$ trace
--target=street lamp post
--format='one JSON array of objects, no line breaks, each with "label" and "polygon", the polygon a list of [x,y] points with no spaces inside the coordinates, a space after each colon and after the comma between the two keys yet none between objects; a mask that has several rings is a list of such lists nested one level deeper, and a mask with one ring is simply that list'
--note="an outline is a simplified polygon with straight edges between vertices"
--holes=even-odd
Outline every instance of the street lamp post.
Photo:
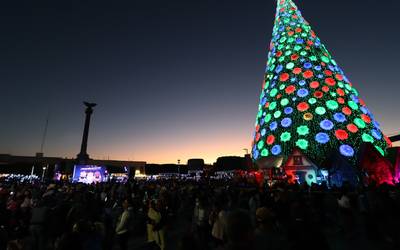
[{"label": "street lamp post", "polygon": [[45,174],[47,167],[48,166],[44,166],[42,169],[42,176],[41,180],[43,183],[45,175]]},{"label": "street lamp post", "polygon": [[181,176],[180,169],[180,159],[177,160],[178,164],[178,176],[180,177]]}]

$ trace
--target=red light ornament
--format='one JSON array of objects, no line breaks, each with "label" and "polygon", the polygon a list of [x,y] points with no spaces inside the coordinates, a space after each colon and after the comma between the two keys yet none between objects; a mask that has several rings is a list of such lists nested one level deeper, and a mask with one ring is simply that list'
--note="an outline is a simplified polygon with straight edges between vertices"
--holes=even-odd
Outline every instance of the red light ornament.
[{"label": "red light ornament", "polygon": [[310,83],[310,87],[315,89],[319,87],[319,82],[315,81],[314,81]]},{"label": "red light ornament", "polygon": [[291,57],[291,60],[294,61],[298,59],[299,57],[299,55],[295,54],[294,53]]},{"label": "red light ornament", "polygon": [[344,140],[348,139],[348,134],[345,130],[339,129],[335,131],[335,136],[340,140]]},{"label": "red light ornament", "polygon": [[339,87],[336,91],[337,94],[341,96],[344,96],[345,94],[345,92],[340,88]]},{"label": "red light ornament", "polygon": [[272,145],[274,143],[275,139],[276,138],[272,135],[270,135],[268,136],[266,141],[268,145]]},{"label": "red light ornament", "polygon": [[313,72],[310,70],[308,70],[304,72],[303,75],[304,78],[308,79],[312,77],[313,77]]},{"label": "red light ornament", "polygon": [[346,106],[347,107],[343,107],[342,110],[343,113],[348,116],[351,115],[352,112],[350,108]]},{"label": "red light ornament", "polygon": [[302,71],[302,69],[300,68],[294,68],[292,72],[297,75],[301,73]]},{"label": "red light ornament", "polygon": [[284,73],[280,75],[280,81],[284,82],[288,80],[289,78],[289,74],[288,73]]},{"label": "red light ornament", "polygon": [[303,112],[309,109],[309,105],[305,102],[302,102],[297,105],[297,109],[301,112]]},{"label": "red light ornament", "polygon": [[357,133],[358,131],[358,127],[356,125],[352,124],[348,124],[347,126],[347,130],[352,133]]},{"label": "red light ornament", "polygon": [[288,94],[292,94],[296,89],[294,85],[289,85],[291,86],[286,87],[285,92]]},{"label": "red light ornament", "polygon": [[361,115],[362,120],[366,123],[371,123],[371,118],[368,116],[364,114]]},{"label": "red light ornament", "polygon": [[343,76],[340,74],[336,74],[335,77],[337,80],[342,81],[343,80]]},{"label": "red light ornament", "polygon": [[321,91],[317,91],[314,93],[314,97],[318,98],[322,98],[323,97],[323,93]]},{"label": "red light ornament", "polygon": [[326,84],[330,86],[334,86],[336,83],[336,81],[332,78],[326,78],[325,81]]},{"label": "red light ornament", "polygon": [[261,135],[259,134],[261,133],[257,133],[256,135],[256,139],[255,137],[256,141],[259,141]]}]

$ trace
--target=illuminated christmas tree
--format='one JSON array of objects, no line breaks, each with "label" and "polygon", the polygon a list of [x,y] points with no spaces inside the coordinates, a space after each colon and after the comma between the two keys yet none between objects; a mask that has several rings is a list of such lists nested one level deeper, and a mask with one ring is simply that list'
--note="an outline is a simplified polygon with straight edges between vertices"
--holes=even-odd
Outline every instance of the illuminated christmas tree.
[{"label": "illuminated christmas tree", "polygon": [[295,5],[291,0],[278,0],[277,10],[269,52],[266,70],[256,122],[256,128],[252,151],[253,159],[257,160],[263,157],[274,156],[289,156],[295,148],[301,149],[303,153],[318,164],[333,150],[337,150],[353,164],[357,162],[357,154],[360,147],[365,141],[371,143],[384,156],[389,142],[380,130],[379,124],[375,120],[356,90],[316,35]]}]

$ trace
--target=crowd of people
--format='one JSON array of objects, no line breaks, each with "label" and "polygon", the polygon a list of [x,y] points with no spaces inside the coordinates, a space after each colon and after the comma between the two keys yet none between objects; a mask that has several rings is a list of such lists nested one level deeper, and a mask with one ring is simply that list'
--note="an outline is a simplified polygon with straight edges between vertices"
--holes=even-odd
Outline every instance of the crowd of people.
[{"label": "crowd of people", "polygon": [[217,179],[203,178],[198,180],[182,178],[169,178],[154,180],[139,180],[131,179],[124,183],[107,182],[92,185],[62,182],[56,183],[36,182],[0,181],[0,249],[56,250],[73,249],[113,250],[138,249],[188,249],[192,250],[211,249],[231,250],[269,249],[274,250],[283,249],[352,249],[356,247],[366,249],[400,249],[400,190],[398,186],[382,185],[378,186],[373,184],[367,187],[353,187],[346,184],[339,188],[329,187],[325,184],[319,185],[277,183],[270,185],[238,177]]}]

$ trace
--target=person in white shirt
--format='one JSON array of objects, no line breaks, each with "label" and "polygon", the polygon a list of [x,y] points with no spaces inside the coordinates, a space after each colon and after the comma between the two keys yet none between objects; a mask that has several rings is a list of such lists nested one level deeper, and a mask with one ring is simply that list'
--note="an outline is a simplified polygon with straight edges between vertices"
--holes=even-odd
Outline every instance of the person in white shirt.
[{"label": "person in white shirt", "polygon": [[226,211],[222,209],[222,205],[220,205],[217,201],[212,212],[210,215],[209,219],[209,223],[212,227],[211,234],[217,246],[218,247],[224,245],[225,231],[226,218],[227,214]]},{"label": "person in white shirt", "polygon": [[127,249],[127,245],[129,236],[129,223],[131,215],[130,210],[130,205],[129,200],[125,199],[122,204],[122,206],[124,210],[118,219],[115,231],[116,233],[117,239],[120,246],[120,249],[123,250]]},{"label": "person in white shirt", "polygon": [[147,215],[148,216],[147,231],[148,241],[149,243],[154,242],[160,248],[158,249],[164,250],[165,248],[165,241],[163,219],[161,211],[161,203],[156,201],[151,201]]}]

